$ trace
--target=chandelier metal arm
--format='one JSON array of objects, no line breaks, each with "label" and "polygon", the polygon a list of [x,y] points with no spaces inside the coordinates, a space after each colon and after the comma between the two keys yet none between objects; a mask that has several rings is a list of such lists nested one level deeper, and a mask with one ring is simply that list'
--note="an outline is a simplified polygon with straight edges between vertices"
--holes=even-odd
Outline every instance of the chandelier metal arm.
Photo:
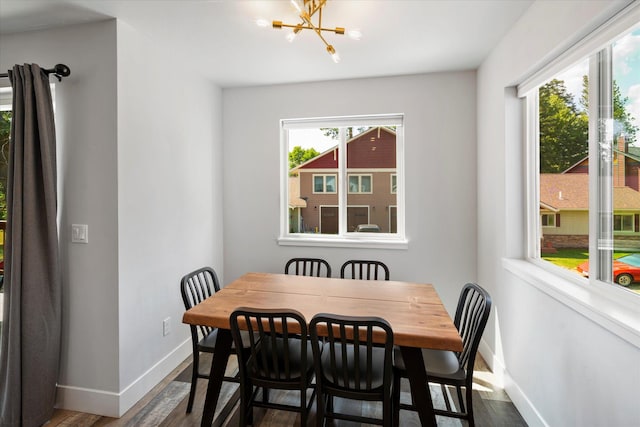
[{"label": "chandelier metal arm", "polygon": [[[329,44],[322,34],[323,31],[332,32],[336,34],[345,35],[345,28],[341,27],[329,28],[322,27],[322,9],[326,4],[327,0],[304,0],[304,6],[302,9],[296,0],[291,0],[291,2],[297,9],[302,22],[296,25],[288,24],[276,20],[272,21],[273,28],[280,29],[284,27],[293,29],[293,33],[287,37],[291,42],[296,34],[305,29],[314,31],[326,46],[326,50],[331,54],[335,62],[339,62],[340,58],[333,46]],[[317,25],[313,23],[312,18],[317,12]]]}]

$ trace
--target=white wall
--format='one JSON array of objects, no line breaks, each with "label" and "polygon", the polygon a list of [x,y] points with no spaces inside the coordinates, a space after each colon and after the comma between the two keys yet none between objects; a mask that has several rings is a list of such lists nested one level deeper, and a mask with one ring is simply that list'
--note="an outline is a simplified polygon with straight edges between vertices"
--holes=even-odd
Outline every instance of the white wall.
[{"label": "white wall", "polygon": [[[381,259],[390,267],[392,279],[433,283],[453,314],[460,287],[466,282],[475,280],[476,210],[475,72],[470,71],[398,77],[340,81],[223,90],[224,120],[224,164],[225,282],[229,282],[248,271],[282,272],[287,259],[296,256],[317,256],[327,259],[332,266],[334,276],[338,276],[340,266],[346,259],[361,258]],[[408,250],[293,247],[279,246],[276,241],[279,231],[279,119],[291,118],[375,114],[382,113],[405,113],[406,227],[409,244]]]},{"label": "white wall", "polygon": [[571,426],[627,426],[638,425],[640,414],[636,400],[640,390],[640,349],[531,285],[518,275],[508,272],[503,266],[503,257],[519,258],[523,256],[525,224],[523,171],[524,145],[520,128],[520,106],[511,87],[518,83],[540,66],[594,29],[628,2],[600,1],[581,2],[567,1],[539,1],[534,4],[494,50],[478,71],[478,280],[487,286],[494,299],[495,308],[484,336],[484,354],[497,372],[504,368],[506,389],[530,425]]},{"label": "white wall", "polygon": [[[178,282],[184,273],[207,264],[222,271],[222,231],[221,90],[187,67],[170,68],[173,59],[162,52],[161,48],[129,26],[114,20],[47,31],[3,35],[0,39],[0,68],[6,70],[15,63],[34,62],[46,67],[65,62],[71,69],[71,75],[56,87],[56,122],[58,131],[61,250],[63,269],[63,338],[61,371],[58,390],[58,407],[119,417],[191,353],[188,326],[181,324],[183,309]],[[69,243],[70,223],[89,224],[89,243],[85,245]],[[162,321],[170,317],[170,334],[163,337]]]},{"label": "white wall", "polygon": [[[135,390],[123,395],[124,406],[128,407],[159,381],[192,351],[187,326],[181,322],[184,309],[179,290],[181,275],[207,264],[222,274],[222,218],[221,95],[219,89],[199,75],[197,71],[168,57],[163,47],[120,20],[118,26],[118,198],[120,365],[119,375],[121,390],[131,386]],[[163,337],[163,320],[168,317],[173,332]],[[146,373],[157,364],[159,369]]]}]

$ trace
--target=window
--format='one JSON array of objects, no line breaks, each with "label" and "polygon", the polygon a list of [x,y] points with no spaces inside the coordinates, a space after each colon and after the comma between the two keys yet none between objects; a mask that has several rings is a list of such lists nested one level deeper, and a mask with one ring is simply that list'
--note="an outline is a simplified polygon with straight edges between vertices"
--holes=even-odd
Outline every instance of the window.
[{"label": "window", "polygon": [[634,232],[634,215],[614,215],[613,228],[614,231],[629,232]]},{"label": "window", "polygon": [[[283,154],[287,156],[283,161],[281,194],[283,194],[281,235],[279,240],[280,244],[345,245],[368,247],[399,247],[406,244],[404,237],[403,194],[396,191],[397,183],[403,176],[403,115],[371,116],[306,119],[289,119],[281,121]],[[373,183],[391,183],[392,191],[385,185]]]},{"label": "window", "polygon": [[556,214],[542,214],[541,217],[542,226],[545,227],[556,227]]},{"label": "window", "polygon": [[313,178],[314,187],[313,193],[336,193],[336,175],[314,175]]},{"label": "window", "polygon": [[349,193],[372,193],[372,175],[349,175],[348,179],[349,183]]},{"label": "window", "polygon": [[531,182],[538,185],[533,194],[538,199],[531,206],[530,218],[539,218],[540,224],[529,224],[534,238],[530,239],[532,257],[542,259],[590,280],[612,284],[640,295],[640,270],[625,260],[640,258],[640,27],[636,24],[631,28],[580,60],[575,61],[526,93],[528,137],[533,150],[536,164]]}]

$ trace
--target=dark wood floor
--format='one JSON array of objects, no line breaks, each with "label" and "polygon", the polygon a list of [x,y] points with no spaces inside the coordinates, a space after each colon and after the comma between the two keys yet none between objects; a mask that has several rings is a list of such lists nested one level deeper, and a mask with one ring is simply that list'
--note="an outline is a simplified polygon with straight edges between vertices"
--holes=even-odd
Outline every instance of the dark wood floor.
[{"label": "dark wood floor", "polygon": [[[192,414],[185,414],[186,410],[191,368],[189,357],[123,416],[119,419],[65,410],[56,410],[53,418],[45,427],[63,426],[84,427],[114,426],[156,427],[186,427],[199,426],[206,388],[206,380],[199,380],[197,392]],[[480,357],[475,366],[473,401],[476,425],[480,427],[518,427],[527,425],[505,392],[493,384],[493,375]],[[268,427],[299,425],[299,418],[297,414],[280,411],[256,409],[254,413],[255,426]],[[238,426],[237,405],[229,404],[229,414],[217,415],[213,425],[222,426]],[[401,426],[419,426],[419,421],[414,412],[401,410]],[[438,426],[468,425],[465,421],[460,421],[438,416]],[[343,426],[356,427],[357,423],[335,423],[335,426]],[[235,391],[236,385],[228,384],[229,394]],[[315,425],[315,417],[313,413],[308,425]],[[282,395],[281,399],[286,399],[287,395]],[[276,393],[270,396],[279,398]],[[230,371],[234,368],[230,362]],[[371,410],[363,407],[362,411]],[[353,403],[348,409],[353,409]]]}]

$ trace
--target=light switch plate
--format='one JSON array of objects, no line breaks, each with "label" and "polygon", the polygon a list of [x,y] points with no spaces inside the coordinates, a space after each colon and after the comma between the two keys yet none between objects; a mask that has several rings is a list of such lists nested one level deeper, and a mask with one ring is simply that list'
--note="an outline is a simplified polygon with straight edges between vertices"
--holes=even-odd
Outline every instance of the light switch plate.
[{"label": "light switch plate", "polygon": [[88,225],[84,224],[72,224],[71,229],[71,243],[88,243]]}]

